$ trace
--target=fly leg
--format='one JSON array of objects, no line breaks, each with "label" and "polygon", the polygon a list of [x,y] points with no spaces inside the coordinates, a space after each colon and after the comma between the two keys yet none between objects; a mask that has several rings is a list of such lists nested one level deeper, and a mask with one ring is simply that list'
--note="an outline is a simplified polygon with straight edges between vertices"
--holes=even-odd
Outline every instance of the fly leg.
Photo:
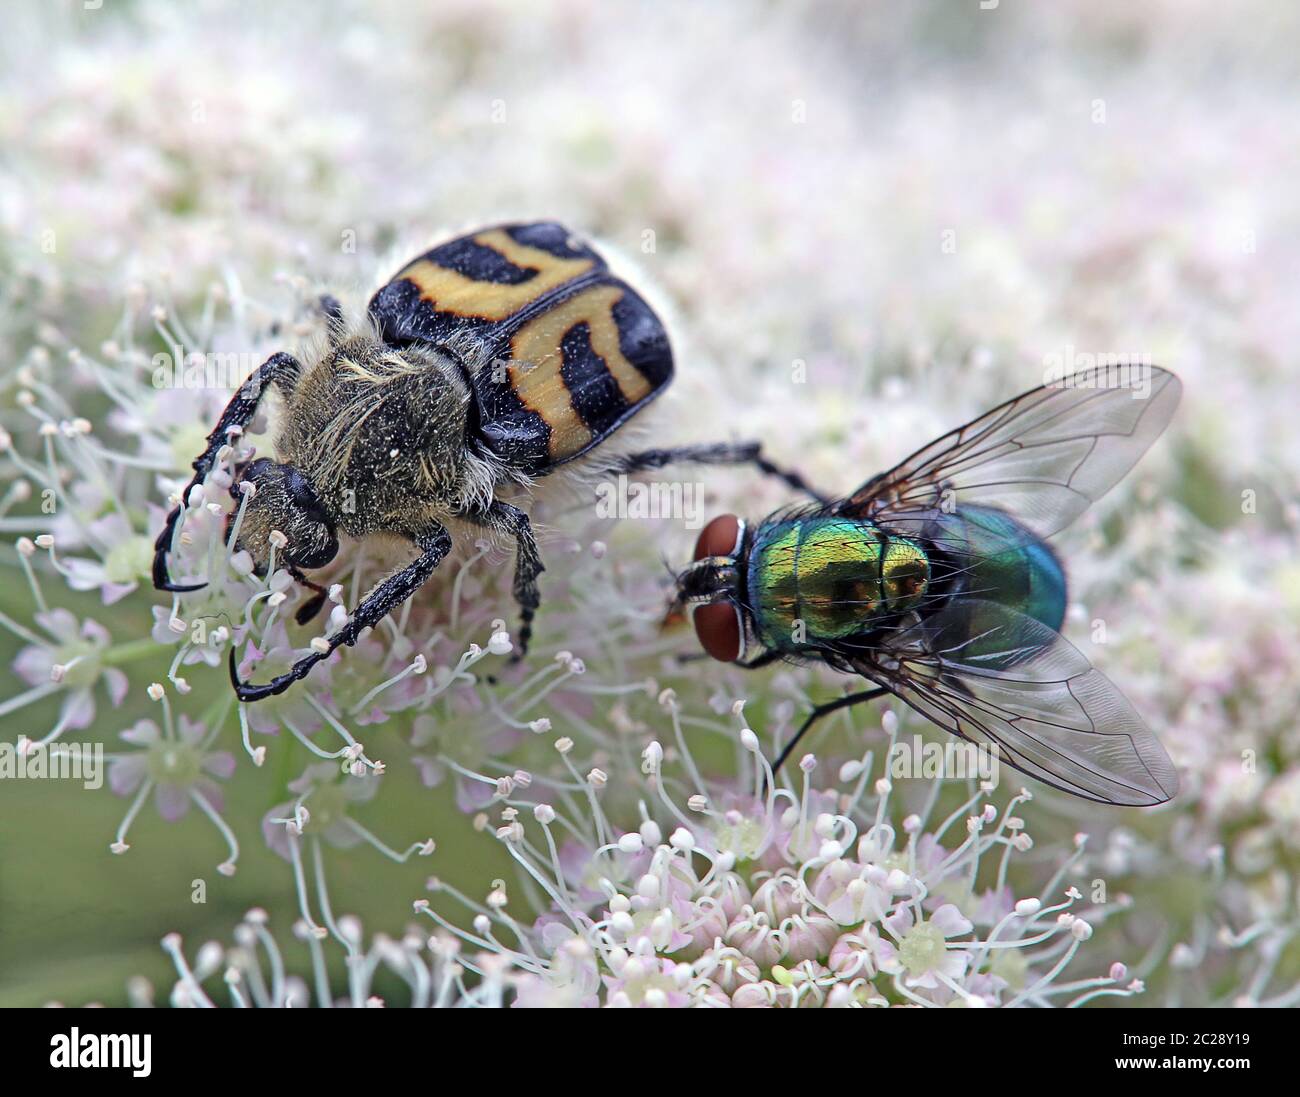
[{"label": "fly leg", "polygon": [[757,442],[708,444],[649,450],[624,456],[616,462],[611,471],[625,473],[657,469],[675,463],[706,465],[752,465],[762,474],[778,479],[797,492],[804,494],[824,505],[830,502],[832,498],[816,491],[799,473],[779,467],[762,455],[762,443]]},{"label": "fly leg", "polygon": [[[743,669],[757,669],[771,664],[784,658],[784,653],[775,650],[763,653],[747,661],[737,660],[734,665]],[[691,652],[677,655],[676,661],[683,664],[713,658],[705,652]]]},{"label": "fly leg", "polygon": [[771,664],[784,658],[784,654],[776,650],[772,650],[761,654],[747,661],[737,661],[736,665],[744,669],[757,669]]},{"label": "fly leg", "polygon": [[778,772],[783,764],[789,757],[803,737],[817,720],[837,710],[872,700],[890,692],[882,687],[850,694],[816,706],[790,741],[785,745],[773,766],[773,773]]}]

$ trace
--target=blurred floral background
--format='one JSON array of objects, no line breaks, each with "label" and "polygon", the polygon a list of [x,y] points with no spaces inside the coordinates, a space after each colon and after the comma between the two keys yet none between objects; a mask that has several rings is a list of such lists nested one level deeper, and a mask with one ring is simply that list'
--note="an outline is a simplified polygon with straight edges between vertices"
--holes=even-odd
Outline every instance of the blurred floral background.
[{"label": "blurred floral background", "polygon": [[[0,65],[0,720],[14,749],[103,742],[111,763],[98,791],[72,781],[0,780],[0,1002],[736,1005],[1300,1004],[1300,565],[1297,561],[1300,241],[1297,12],[1275,3],[790,3],[456,3],[188,4],[93,2],[9,5]],[[547,563],[537,638],[526,665],[512,665],[508,556],[483,546],[448,562],[412,605],[283,699],[239,711],[228,690],[224,644],[251,637],[260,650],[302,648],[326,626],[286,627],[299,594],[225,556],[218,517],[199,506],[186,527],[220,579],[209,593],[172,602],[148,582],[152,537],[229,391],[155,385],[157,353],[266,355],[320,339],[308,300],[329,289],[353,315],[401,263],[442,235],[506,219],[555,219],[600,242],[671,318],[679,376],[644,428],[657,443],[753,438],[827,490],[845,492],[939,433],[1042,380],[1046,363],[1096,353],[1141,354],[1180,373],[1187,392],[1173,427],[1121,486],[1058,540],[1072,578],[1067,635],[1134,700],[1180,767],[1182,793],[1159,810],[1104,809],[1007,776],[991,794],[963,782],[880,781],[891,736],[941,733],[877,704],[827,722],[774,799],[762,798],[762,768],[808,707],[844,685],[830,672],[679,663],[694,637],[660,625],[670,580],[695,538],[681,516],[608,522],[582,494],[535,510]],[[705,509],[762,516],[789,496],[744,472],[707,472]],[[350,553],[334,569],[349,606],[384,571],[385,559]],[[227,633],[194,643],[193,623],[220,618]]]}]

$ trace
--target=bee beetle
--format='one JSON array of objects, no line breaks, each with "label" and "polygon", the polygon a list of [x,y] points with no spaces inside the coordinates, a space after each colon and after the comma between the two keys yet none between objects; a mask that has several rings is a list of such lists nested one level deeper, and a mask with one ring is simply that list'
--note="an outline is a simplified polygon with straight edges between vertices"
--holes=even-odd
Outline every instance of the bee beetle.
[{"label": "bee beetle", "polygon": [[[231,649],[231,681],[242,702],[280,694],[340,646],[349,645],[420,588],[452,548],[448,520],[514,539],[517,548],[513,593],[521,608],[519,656],[527,651],[543,567],[527,514],[496,496],[499,489],[526,486],[590,452],[661,393],[673,377],[673,358],[665,326],[633,287],[613,275],[600,255],[556,222],[489,227],[442,244],[412,260],[371,298],[366,326],[350,333],[336,300],[322,297],[329,345],[319,359],[305,364],[285,352],[273,354],[248,378],[225,408],[155,544],[153,582],[160,591],[187,592],[206,585],[173,581],[167,561],[192,492],[211,472],[223,447],[251,422],[268,387],[277,387],[285,402],[272,459],[260,458],[240,467],[232,493],[242,507],[226,531],[263,571],[277,542],[276,562],[319,593],[298,620],[309,620],[323,603],[323,590],[302,573],[328,565],[338,552],[340,531],[357,540],[379,532],[409,540],[419,555],[375,587],[326,643],[267,684],[240,681]],[[630,472],[682,461],[717,464],[748,463],[799,488],[804,481],[769,464],[755,443],[654,450],[609,459],[606,469]]]}]

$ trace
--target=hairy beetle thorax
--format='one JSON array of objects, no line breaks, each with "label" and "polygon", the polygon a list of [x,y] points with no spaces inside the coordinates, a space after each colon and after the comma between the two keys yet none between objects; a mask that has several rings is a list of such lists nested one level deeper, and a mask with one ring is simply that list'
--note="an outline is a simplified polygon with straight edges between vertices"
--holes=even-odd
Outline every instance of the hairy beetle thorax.
[{"label": "hairy beetle thorax", "polygon": [[457,364],[434,350],[414,347],[397,350],[366,336],[344,340],[305,374],[292,397],[277,444],[281,459],[294,465],[311,481],[320,499],[341,527],[355,537],[382,530],[420,528],[427,516],[454,509],[466,471],[470,393]]}]

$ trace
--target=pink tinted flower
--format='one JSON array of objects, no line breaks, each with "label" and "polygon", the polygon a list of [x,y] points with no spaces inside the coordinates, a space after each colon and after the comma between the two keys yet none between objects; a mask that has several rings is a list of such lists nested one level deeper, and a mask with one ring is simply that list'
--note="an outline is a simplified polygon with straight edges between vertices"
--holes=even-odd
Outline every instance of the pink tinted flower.
[{"label": "pink tinted flower", "polygon": [[205,750],[204,745],[207,728],[183,715],[178,720],[177,738],[167,738],[152,720],[141,720],[119,735],[125,742],[142,749],[129,754],[115,756],[109,761],[108,784],[117,795],[128,796],[137,792],[146,781],[153,785],[155,808],[165,821],[174,822],[187,815],[196,793],[218,813],[224,805],[221,790],[215,781],[229,779],[235,771],[235,760],[229,752]]},{"label": "pink tinted flower", "polygon": [[62,690],[65,694],[59,718],[60,731],[83,729],[90,725],[95,715],[94,687],[102,683],[113,705],[120,705],[128,689],[127,675],[117,667],[104,665],[103,656],[112,639],[104,627],[88,618],[80,622],[72,612],[62,607],[34,614],[34,620],[51,638],[49,642],[22,648],[12,665],[14,672],[35,689],[49,687],[47,692]]}]

